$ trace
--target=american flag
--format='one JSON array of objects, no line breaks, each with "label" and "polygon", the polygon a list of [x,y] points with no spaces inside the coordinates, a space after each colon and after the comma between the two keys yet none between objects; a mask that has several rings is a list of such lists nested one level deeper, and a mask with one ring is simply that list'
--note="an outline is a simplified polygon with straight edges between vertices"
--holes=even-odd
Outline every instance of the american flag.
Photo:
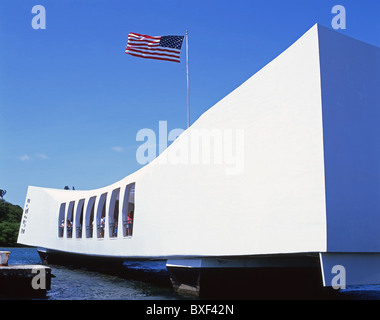
[{"label": "american flag", "polygon": [[163,60],[176,62],[180,63],[180,54],[184,36],[153,36],[143,35],[135,33],[129,33],[128,38],[128,43],[126,48],[125,53],[134,56],[143,58]]}]

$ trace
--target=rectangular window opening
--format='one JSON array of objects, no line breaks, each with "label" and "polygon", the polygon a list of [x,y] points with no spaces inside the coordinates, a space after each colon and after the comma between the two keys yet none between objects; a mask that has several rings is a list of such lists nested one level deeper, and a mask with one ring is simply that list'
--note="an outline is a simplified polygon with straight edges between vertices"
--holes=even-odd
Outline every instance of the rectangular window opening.
[{"label": "rectangular window opening", "polygon": [[86,216],[85,221],[86,219],[86,238],[92,238],[93,236],[93,231],[94,213],[94,208],[95,204],[96,196],[90,198],[88,203],[87,205]]},{"label": "rectangular window opening", "polygon": [[132,184],[127,185],[125,191],[123,203],[122,215],[123,221],[123,236],[126,237],[132,237],[133,233],[134,218],[135,202],[135,183],[130,183]]},{"label": "rectangular window opening", "polygon": [[66,232],[67,238],[72,238],[73,224],[73,214],[75,202],[73,201],[72,200],[69,204],[68,209],[66,221]]},{"label": "rectangular window opening", "polygon": [[63,202],[60,206],[58,218],[58,237],[62,238],[64,234],[65,220],[65,212],[66,204],[64,203]]},{"label": "rectangular window opening", "polygon": [[117,237],[118,233],[118,229],[119,209],[119,200],[120,188],[113,190],[111,197],[110,205],[109,210],[109,237],[112,238]]}]

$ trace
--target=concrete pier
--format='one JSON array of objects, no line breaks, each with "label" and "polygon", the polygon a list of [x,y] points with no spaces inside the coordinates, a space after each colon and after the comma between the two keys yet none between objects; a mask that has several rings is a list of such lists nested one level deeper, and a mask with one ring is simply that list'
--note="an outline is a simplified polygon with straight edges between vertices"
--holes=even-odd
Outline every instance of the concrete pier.
[{"label": "concrete pier", "polygon": [[12,252],[8,251],[0,251],[0,266],[6,266],[8,265],[9,255]]},{"label": "concrete pier", "polygon": [[[3,262],[0,266],[0,298],[8,298],[21,297],[25,298],[42,297],[46,296],[46,292],[51,289],[51,279],[53,276],[51,273],[51,268],[43,265],[8,265],[8,259],[2,259]],[[0,254],[9,256],[10,252],[2,252]]]}]

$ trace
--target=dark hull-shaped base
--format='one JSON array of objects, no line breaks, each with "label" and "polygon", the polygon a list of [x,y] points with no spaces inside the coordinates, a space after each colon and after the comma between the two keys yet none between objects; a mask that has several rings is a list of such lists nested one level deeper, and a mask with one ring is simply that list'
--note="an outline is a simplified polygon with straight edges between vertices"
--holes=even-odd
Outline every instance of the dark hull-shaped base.
[{"label": "dark hull-shaped base", "polygon": [[125,259],[120,258],[116,257],[109,257],[89,255],[78,254],[72,253],[53,250],[38,249],[38,253],[43,264],[48,265],[53,265],[80,266],[80,267],[84,266],[89,267],[89,266],[100,267],[121,267]]}]

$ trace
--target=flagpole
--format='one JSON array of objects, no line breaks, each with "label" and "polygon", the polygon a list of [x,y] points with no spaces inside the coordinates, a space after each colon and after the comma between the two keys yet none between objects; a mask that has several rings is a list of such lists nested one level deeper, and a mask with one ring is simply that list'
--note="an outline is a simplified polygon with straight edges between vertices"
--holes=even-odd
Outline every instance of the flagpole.
[{"label": "flagpole", "polygon": [[189,56],[188,37],[188,32],[186,29],[186,64],[187,82],[187,128],[189,128],[190,124],[190,107],[189,88]]}]

